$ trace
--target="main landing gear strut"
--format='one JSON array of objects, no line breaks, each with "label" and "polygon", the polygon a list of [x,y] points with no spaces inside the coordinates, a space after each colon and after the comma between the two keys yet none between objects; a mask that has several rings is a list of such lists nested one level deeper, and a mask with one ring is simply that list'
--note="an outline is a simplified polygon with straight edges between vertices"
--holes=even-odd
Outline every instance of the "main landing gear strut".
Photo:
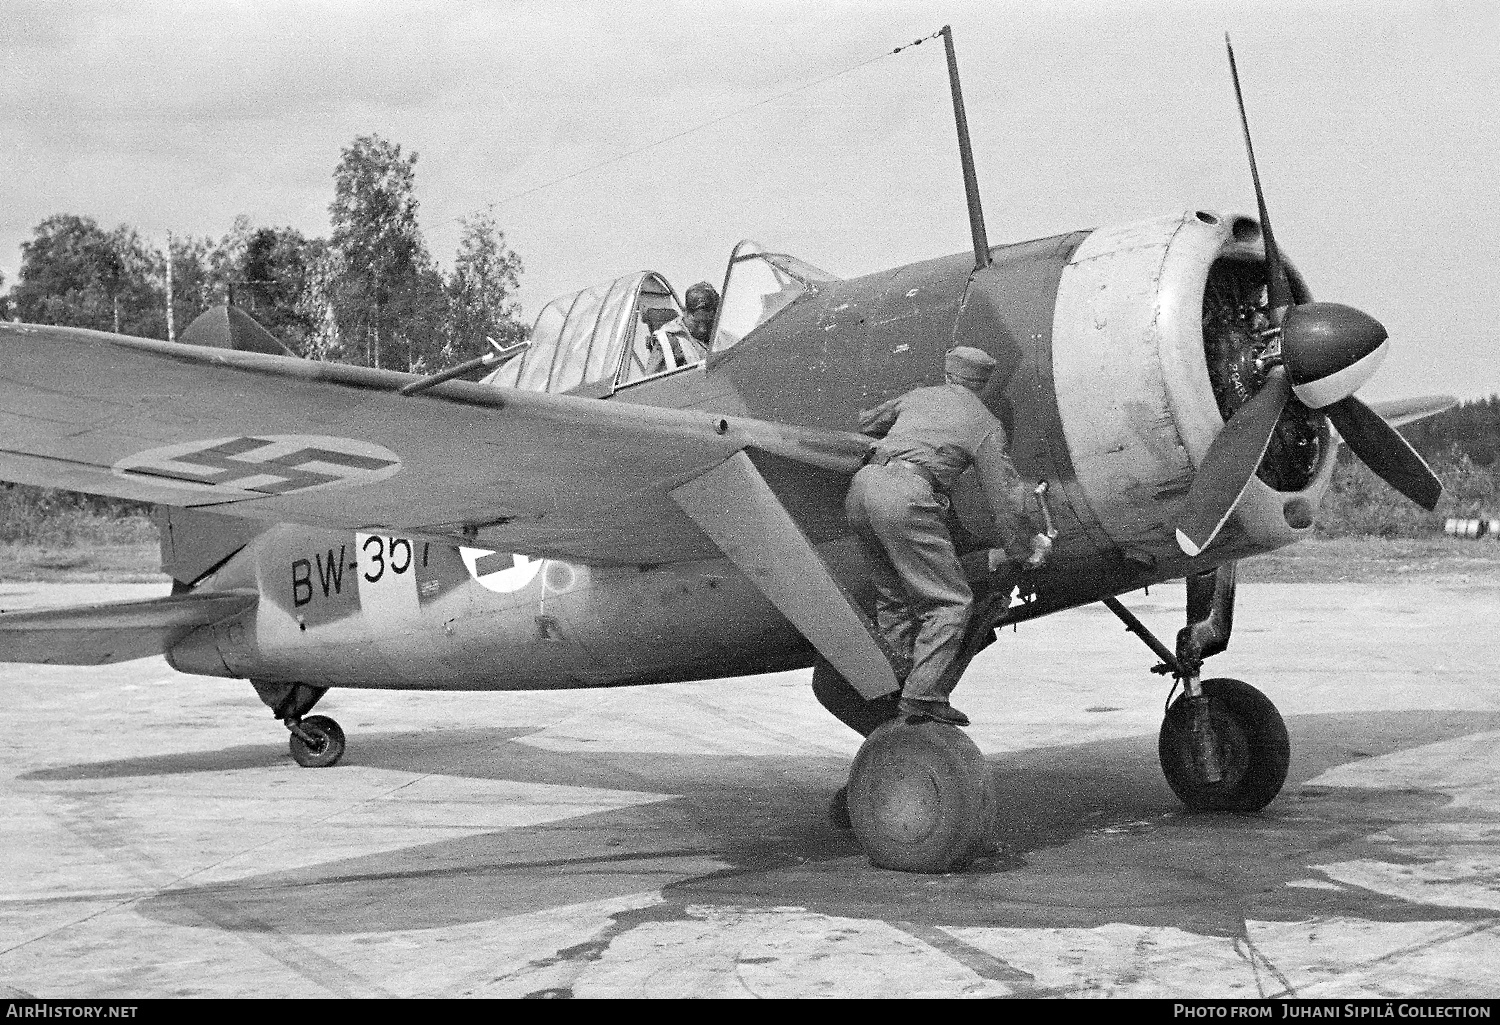
[{"label": "main landing gear strut", "polygon": [[327,688],[321,688],[301,683],[251,681],[257,694],[289,731],[290,750],[295,762],[304,767],[331,767],[339,761],[345,750],[345,736],[338,722],[326,716],[306,716],[326,692]]},{"label": "main landing gear strut", "polygon": [[1232,624],[1236,569],[1232,563],[1187,579],[1187,626],[1178,633],[1175,652],[1166,648],[1116,597],[1104,598],[1103,603],[1163,660],[1151,671],[1174,677],[1173,694],[1179,684],[1183,692],[1170,702],[1159,735],[1159,760],[1168,783],[1180,800],[1191,810],[1250,812],[1260,810],[1278,795],[1285,781],[1289,765],[1290,745],[1285,723],[1272,702],[1250,684],[1232,678],[1201,679],[1203,660],[1226,649]]}]

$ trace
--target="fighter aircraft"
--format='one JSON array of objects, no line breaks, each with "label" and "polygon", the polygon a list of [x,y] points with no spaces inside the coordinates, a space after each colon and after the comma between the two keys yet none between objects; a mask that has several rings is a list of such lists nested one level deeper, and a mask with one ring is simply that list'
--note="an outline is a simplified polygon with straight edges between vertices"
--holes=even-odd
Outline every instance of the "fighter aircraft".
[{"label": "fighter aircraft", "polygon": [[[1275,245],[1258,177],[1259,218],[1202,209],[994,247],[986,239],[947,32],[974,250],[843,281],[790,255],[744,241],[732,251],[707,358],[681,364],[651,347],[651,329],[681,309],[676,290],[659,273],[639,272],[553,300],[541,310],[526,346],[471,362],[495,368],[480,382],[297,359],[238,308],[211,310],[175,343],[62,327],[0,324],[0,478],[156,503],[169,597],[0,616],[0,660],[91,665],[161,654],[180,672],[246,679],[287,729],[299,764],[330,767],[346,749],[342,729],[311,710],[330,687],[495,690],[620,686],[718,678],[814,666],[813,691],[830,711],[868,738],[854,762],[846,802],[855,833],[877,865],[942,872],[973,858],[996,811],[978,749],[952,726],[896,719],[894,662],[871,624],[867,565],[841,511],[849,480],[871,451],[858,414],[915,386],[941,382],[944,353],[958,344],[982,348],[1000,364],[983,398],[1005,425],[1019,473],[1040,484],[1032,517],[1056,538],[1053,559],[1035,572],[969,559],[976,598],[963,664],[1010,624],[1103,600],[1151,645],[1178,689],[1160,732],[1163,771],[1188,807],[1255,811],[1276,797],[1288,769],[1288,736],[1274,705],[1243,681],[1201,679],[1203,661],[1229,643],[1237,561],[1307,538],[1334,468],[1338,434],[1379,476],[1428,509],[1442,492],[1437,478],[1379,412],[1353,396],[1390,345],[1376,320],[1348,307],[1312,301],[1310,287]],[[1186,577],[1186,624],[1169,649],[1129,615],[1116,595]],[[962,554],[981,553],[995,541],[976,485],[963,479],[953,494],[952,534]],[[1439,399],[1400,406],[1408,420],[1450,404]]]}]

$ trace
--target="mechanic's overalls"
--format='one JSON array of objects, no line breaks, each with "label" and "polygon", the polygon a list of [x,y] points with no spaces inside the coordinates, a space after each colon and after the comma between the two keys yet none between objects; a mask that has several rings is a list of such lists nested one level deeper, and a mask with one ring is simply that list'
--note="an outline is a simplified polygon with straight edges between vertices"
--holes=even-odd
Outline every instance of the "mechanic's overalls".
[{"label": "mechanic's overalls", "polygon": [[974,598],[947,529],[948,489],[978,459],[982,478],[1006,483],[1017,479],[1004,449],[1004,432],[997,420],[972,391],[953,383],[915,389],[867,414],[865,431],[885,435],[873,448],[870,464],[857,471],[846,500],[846,516],[865,547],[876,592],[876,623],[890,648],[910,665],[901,696],[913,700],[946,701],[957,681],[946,673],[960,652]]}]

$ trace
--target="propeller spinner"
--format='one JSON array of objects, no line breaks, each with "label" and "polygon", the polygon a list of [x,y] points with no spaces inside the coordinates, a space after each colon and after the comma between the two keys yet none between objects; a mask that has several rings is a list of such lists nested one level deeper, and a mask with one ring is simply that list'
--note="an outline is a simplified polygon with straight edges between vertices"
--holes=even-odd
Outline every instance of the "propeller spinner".
[{"label": "propeller spinner", "polygon": [[1257,471],[1284,408],[1294,398],[1311,409],[1324,411],[1354,453],[1387,483],[1425,509],[1434,508],[1442,491],[1441,482],[1406,440],[1353,393],[1375,373],[1391,344],[1384,326],[1356,308],[1334,303],[1296,303],[1274,238],[1259,177],[1232,46],[1226,34],[1226,46],[1254,184],[1264,240],[1270,320],[1279,329],[1279,349],[1274,345],[1268,354],[1272,365],[1260,390],[1234,414],[1209,449],[1190,488],[1176,533],[1179,546],[1190,556],[1197,556],[1217,535]]}]

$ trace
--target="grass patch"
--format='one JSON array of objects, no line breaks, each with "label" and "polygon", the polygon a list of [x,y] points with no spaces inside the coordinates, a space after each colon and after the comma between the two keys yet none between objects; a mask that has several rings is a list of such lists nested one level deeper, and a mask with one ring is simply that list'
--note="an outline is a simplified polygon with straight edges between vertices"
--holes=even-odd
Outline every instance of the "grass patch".
[{"label": "grass patch", "polygon": [[131,546],[156,542],[157,534],[146,505],[55,489],[0,483],[0,543],[17,543],[60,550],[80,546],[102,547]]},{"label": "grass patch", "polygon": [[124,544],[83,545],[75,548],[60,549],[54,546],[15,542],[0,544],[0,582],[156,582],[168,579],[160,572],[160,548],[154,537],[150,541]]},{"label": "grass patch", "polygon": [[1445,520],[1450,517],[1477,518],[1500,517],[1500,465],[1480,466],[1465,456],[1450,454],[1432,461],[1432,467],[1444,484],[1444,493],[1436,509],[1429,513],[1403,497],[1360,462],[1343,458],[1336,468],[1330,486],[1317,511],[1317,532],[1320,537],[1370,537],[1422,539],[1442,538]]},{"label": "grass patch", "polygon": [[56,582],[66,581],[153,582],[162,580],[158,535],[146,505],[53,489],[0,483],[0,580]]},{"label": "grass patch", "polygon": [[1486,539],[1470,540],[1445,537],[1397,538],[1356,536],[1331,538],[1314,538],[1269,554],[1248,559],[1240,563],[1241,580],[1306,583],[1345,582],[1397,582],[1418,579],[1428,582],[1439,580],[1482,586],[1500,586],[1500,540]]}]

